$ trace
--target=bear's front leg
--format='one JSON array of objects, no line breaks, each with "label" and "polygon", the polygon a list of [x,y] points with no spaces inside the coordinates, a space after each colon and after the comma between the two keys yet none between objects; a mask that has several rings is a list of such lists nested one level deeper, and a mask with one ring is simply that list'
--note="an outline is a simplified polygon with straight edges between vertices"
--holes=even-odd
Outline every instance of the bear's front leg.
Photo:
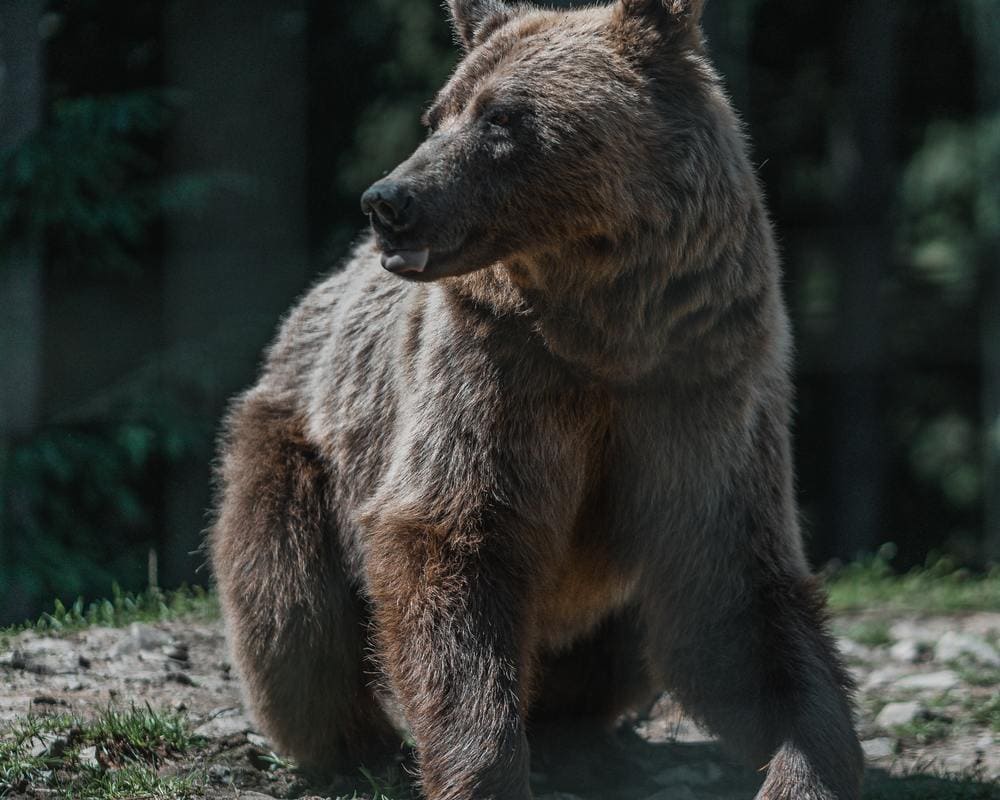
[{"label": "bear's front leg", "polygon": [[382,667],[403,710],[416,742],[423,790],[428,800],[529,800],[529,757],[519,700],[524,676],[524,571],[515,557],[474,527],[462,527],[461,522],[442,527],[415,520],[381,515],[370,526],[371,544],[367,557],[367,570]]}]

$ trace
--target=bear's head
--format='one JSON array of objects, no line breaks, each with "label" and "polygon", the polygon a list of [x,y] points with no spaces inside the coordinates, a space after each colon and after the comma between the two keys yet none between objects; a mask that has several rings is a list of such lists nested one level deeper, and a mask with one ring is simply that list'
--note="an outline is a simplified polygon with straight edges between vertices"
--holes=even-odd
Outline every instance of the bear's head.
[{"label": "bear's head", "polygon": [[717,115],[731,113],[705,54],[699,20],[703,0],[618,0],[610,5],[561,11],[495,0],[449,0],[453,22],[464,57],[425,115],[428,137],[406,161],[364,193],[361,205],[370,218],[384,268],[403,277],[425,281],[467,273],[499,263],[535,262],[554,252],[610,251],[640,230],[667,230],[692,196],[698,196],[724,169],[718,166],[740,157],[742,141],[720,142],[718,131],[739,131],[736,124],[718,125]]}]

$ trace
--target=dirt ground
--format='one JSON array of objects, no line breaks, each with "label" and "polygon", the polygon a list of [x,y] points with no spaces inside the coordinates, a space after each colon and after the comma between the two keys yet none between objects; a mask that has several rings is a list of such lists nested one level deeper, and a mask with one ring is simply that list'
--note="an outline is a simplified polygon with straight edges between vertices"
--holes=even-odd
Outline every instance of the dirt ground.
[{"label": "dirt ground", "polygon": [[[197,796],[212,798],[282,798],[374,796],[372,783],[360,773],[331,785],[314,784],[271,753],[268,742],[255,732],[242,707],[237,682],[227,661],[220,622],[173,622],[116,629],[92,628],[58,637],[22,632],[0,649],[0,726],[34,715],[69,712],[85,718],[111,706],[149,705],[152,709],[182,711],[201,740],[186,753],[162,763],[161,772],[199,775]],[[924,617],[870,613],[838,617],[835,623],[841,646],[858,682],[858,725],[870,765],[868,798],[1000,798],[1000,613]],[[533,785],[537,797],[558,800],[618,798],[644,800],[750,800],[761,776],[736,765],[665,696],[647,716],[614,736],[577,730],[546,731],[533,737]],[[57,797],[51,789],[24,786],[8,791],[11,798]],[[406,763],[401,763],[399,772],[405,785]]]}]

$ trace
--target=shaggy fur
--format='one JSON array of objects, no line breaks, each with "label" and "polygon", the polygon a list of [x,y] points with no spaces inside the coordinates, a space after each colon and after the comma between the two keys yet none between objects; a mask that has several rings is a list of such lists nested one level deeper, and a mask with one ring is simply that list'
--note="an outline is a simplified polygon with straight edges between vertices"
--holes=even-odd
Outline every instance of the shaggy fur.
[{"label": "shaggy fur", "polygon": [[[366,197],[374,228],[343,270],[317,285],[286,319],[257,385],[235,402],[227,422],[220,473],[221,507],[209,542],[234,656],[256,719],[282,750],[311,766],[347,766],[392,745],[392,726],[370,685],[385,685],[416,739],[423,789],[430,800],[528,800],[527,727],[532,721],[564,713],[612,718],[666,687],[754,768],[768,765],[762,800],[858,800],[862,763],[848,704],[849,681],[827,632],[822,599],[803,556],[793,494],[789,439],[789,335],[772,232],[741,130],[705,55],[696,0],[621,0],[611,5],[561,13],[493,0],[452,0],[452,13],[466,56],[427,114],[428,139]],[[380,255],[428,250],[425,268],[396,278],[379,269]]]}]

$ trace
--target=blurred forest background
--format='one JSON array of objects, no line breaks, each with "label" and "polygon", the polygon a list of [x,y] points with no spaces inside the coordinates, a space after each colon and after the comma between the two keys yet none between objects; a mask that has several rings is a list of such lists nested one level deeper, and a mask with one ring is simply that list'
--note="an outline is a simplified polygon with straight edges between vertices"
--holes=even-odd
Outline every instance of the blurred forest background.
[{"label": "blurred forest background", "polygon": [[[458,58],[439,0],[0,0],[0,623],[19,621],[60,597],[107,595],[114,580],[131,590],[146,586],[148,552],[157,552],[161,585],[208,581],[198,549],[210,502],[210,463],[217,424],[228,397],[251,381],[261,351],[291,300],[340,257],[365,224],[357,199],[367,185],[409,153],[423,135],[417,118]],[[975,569],[1000,561],[1000,0],[709,0],[705,20],[712,52],[749,129],[785,254],[787,293],[797,331],[799,489],[814,563],[850,559],[893,542],[899,569],[942,554]]]}]

